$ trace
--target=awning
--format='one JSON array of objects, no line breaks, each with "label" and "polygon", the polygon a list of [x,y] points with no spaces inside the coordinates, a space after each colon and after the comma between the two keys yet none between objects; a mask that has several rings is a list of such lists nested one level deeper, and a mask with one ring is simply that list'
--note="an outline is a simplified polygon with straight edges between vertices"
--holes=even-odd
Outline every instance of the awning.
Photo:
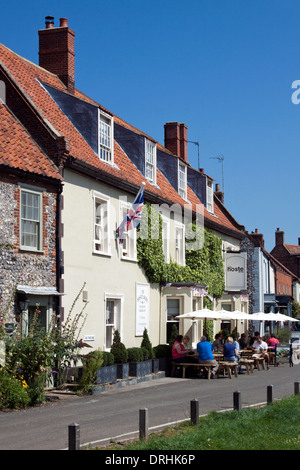
[{"label": "awning", "polygon": [[31,295],[52,296],[57,296],[64,295],[64,293],[62,293],[58,292],[56,288],[52,287],[37,287],[22,285],[18,285],[17,288],[17,292],[20,293]]}]

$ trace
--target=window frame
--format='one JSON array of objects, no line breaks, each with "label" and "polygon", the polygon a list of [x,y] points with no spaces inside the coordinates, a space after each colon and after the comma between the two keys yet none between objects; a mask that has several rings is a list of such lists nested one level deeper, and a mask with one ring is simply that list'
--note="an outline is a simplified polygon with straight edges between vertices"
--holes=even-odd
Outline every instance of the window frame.
[{"label": "window frame", "polygon": [[[156,144],[150,140],[146,138],[145,139],[145,177],[150,183],[155,185],[156,183],[156,175],[157,161],[157,157]],[[152,177],[147,176],[147,166],[150,167],[150,171],[152,172]],[[152,162],[146,157],[151,154],[153,160]],[[152,152],[149,152],[147,147],[149,146],[152,150]]]},{"label": "window frame", "polygon": [[[124,294],[113,294],[105,293],[105,301],[104,306],[105,310],[104,314],[105,314],[104,320],[105,326],[104,330],[105,334],[104,343],[105,347],[104,348],[105,351],[110,351],[111,346],[113,339],[114,331],[118,330],[122,339],[122,322],[123,318],[124,300]],[[107,302],[114,302],[114,319],[113,323],[107,323],[108,318],[107,317]],[[107,342],[108,340],[108,326],[111,331],[110,338],[111,336],[111,343],[109,346]]]},{"label": "window frame", "polygon": [[[131,261],[137,262],[137,252],[136,239],[137,241],[136,229],[131,229],[128,231],[123,231],[123,243],[119,245],[120,249],[121,259]],[[133,204],[120,200],[120,224],[122,222]]]},{"label": "window frame", "polygon": [[206,189],[206,207],[209,212],[213,214],[214,212],[213,190],[213,182],[211,179],[207,178]]},{"label": "window frame", "polygon": [[[114,165],[114,134],[113,117],[99,109],[98,110],[98,155],[100,160],[111,165]],[[107,132],[107,134],[103,134],[101,130],[101,122],[105,122],[106,125],[110,132]],[[104,138],[110,140],[108,145],[102,142],[102,134]],[[104,158],[102,157],[102,153],[109,156]]]},{"label": "window frame", "polygon": [[[179,265],[184,266],[185,266],[185,228],[184,224],[176,223],[174,228],[175,242],[175,260]],[[178,238],[177,234],[181,231],[182,236]]]},{"label": "window frame", "polygon": [[[26,251],[39,252],[43,252],[43,189],[39,188],[35,188],[23,185],[25,186],[20,186],[20,202],[19,215],[20,219],[19,236],[19,245],[20,249]],[[27,218],[22,215],[22,208],[23,206],[22,201],[24,193],[30,194],[38,197],[39,206],[38,209],[38,219],[36,220]],[[24,225],[23,221],[36,224],[38,233],[35,235],[37,242],[35,246],[32,246],[24,244],[22,242],[25,232],[24,231]]]},{"label": "window frame", "polygon": [[[178,192],[182,199],[187,200],[187,169],[186,165],[179,160],[178,161]],[[181,175],[185,176],[183,177],[185,178],[181,178]],[[182,184],[181,184],[183,181],[183,187]]]},{"label": "window frame", "polygon": [[[93,195],[93,253],[102,255],[111,256],[111,247],[109,233],[110,209],[110,198],[103,194],[98,192],[94,192]],[[96,212],[96,204],[99,203],[101,207],[101,212],[106,212],[106,219],[104,213],[103,217],[103,223],[98,224],[96,220],[97,215]],[[100,235],[101,240],[96,238],[96,228],[99,227],[100,229],[101,237]],[[101,245],[102,242],[102,247],[99,249],[96,248],[97,245]]]}]

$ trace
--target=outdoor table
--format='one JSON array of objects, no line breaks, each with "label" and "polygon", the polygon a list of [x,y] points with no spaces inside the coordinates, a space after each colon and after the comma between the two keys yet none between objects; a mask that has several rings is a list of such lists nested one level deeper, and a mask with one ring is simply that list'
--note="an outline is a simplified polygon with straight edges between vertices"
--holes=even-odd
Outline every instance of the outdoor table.
[{"label": "outdoor table", "polygon": [[223,361],[224,355],[223,353],[219,353],[213,352],[213,355],[216,360],[219,363],[222,359]]}]

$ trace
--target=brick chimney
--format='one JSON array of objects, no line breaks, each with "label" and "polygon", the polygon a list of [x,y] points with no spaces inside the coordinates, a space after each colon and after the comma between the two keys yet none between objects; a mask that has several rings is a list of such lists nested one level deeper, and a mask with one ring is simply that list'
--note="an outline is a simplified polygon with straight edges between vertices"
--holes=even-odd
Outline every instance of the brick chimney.
[{"label": "brick chimney", "polygon": [[221,190],[220,188],[220,184],[216,184],[215,190],[215,194],[222,203],[224,204],[224,194]]},{"label": "brick chimney", "polygon": [[38,31],[39,37],[39,65],[58,76],[62,82],[66,85],[68,92],[74,94],[75,82],[75,64],[74,41],[75,33],[68,26],[68,20],[65,18],[60,18],[60,27],[54,27],[54,18],[50,16],[45,17],[46,23],[46,28]]},{"label": "brick chimney", "polygon": [[277,228],[277,231],[275,233],[275,243],[276,247],[278,245],[284,245],[284,232],[279,230],[281,229],[279,228]]},{"label": "brick chimney", "polygon": [[264,248],[265,243],[264,242],[264,238],[263,234],[259,233],[258,232],[258,228],[257,230],[256,228],[254,233],[251,233],[251,235],[253,238],[255,242],[255,245],[260,247],[263,248]]},{"label": "brick chimney", "polygon": [[165,146],[168,150],[182,159],[186,163],[188,163],[188,153],[187,126],[183,123],[173,122],[169,122],[164,125],[164,132]]}]

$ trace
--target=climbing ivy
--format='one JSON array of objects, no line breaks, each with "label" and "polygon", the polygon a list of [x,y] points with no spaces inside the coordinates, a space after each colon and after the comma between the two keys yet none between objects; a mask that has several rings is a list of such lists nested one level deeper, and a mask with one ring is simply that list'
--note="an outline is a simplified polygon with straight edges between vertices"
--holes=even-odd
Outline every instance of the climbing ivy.
[{"label": "climbing ivy", "polygon": [[138,263],[144,270],[149,282],[155,283],[162,282],[192,282],[205,284],[209,295],[216,298],[221,297],[224,291],[224,272],[221,246],[223,240],[207,230],[192,224],[187,228],[188,238],[190,241],[193,235],[202,241],[197,248],[188,249],[185,254],[186,258],[186,266],[181,266],[173,260],[168,263],[165,262],[164,258],[162,238],[162,219],[159,213],[151,206],[145,205],[144,207],[141,225],[138,231],[139,235],[137,241],[137,251]]}]

